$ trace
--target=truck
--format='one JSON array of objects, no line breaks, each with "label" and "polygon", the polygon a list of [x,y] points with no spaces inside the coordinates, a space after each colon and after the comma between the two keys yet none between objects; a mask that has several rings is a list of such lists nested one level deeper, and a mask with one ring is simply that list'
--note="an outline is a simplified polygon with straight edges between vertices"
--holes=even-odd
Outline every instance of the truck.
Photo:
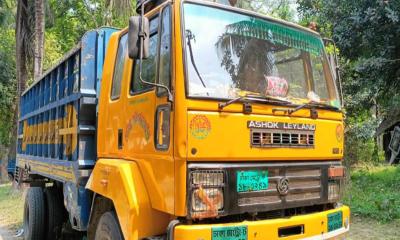
[{"label": "truck", "polygon": [[385,159],[388,164],[398,164],[400,159],[399,152],[400,154],[400,128],[399,121],[400,111],[396,109],[391,112],[387,114],[383,120],[379,125],[376,131],[375,137],[380,144],[380,146],[384,153]]},{"label": "truck", "polygon": [[90,239],[207,240],[333,239],[343,239],[350,229],[350,209],[341,203],[345,172],[342,162],[344,143],[343,112],[340,85],[335,63],[325,49],[325,42],[318,33],[298,25],[235,7],[233,1],[224,3],[196,0],[147,0],[137,2],[138,16],[129,17],[129,26],[122,30],[104,27],[87,32],[78,44],[21,95],[17,147],[17,179],[29,185],[25,199],[23,224],[25,239],[62,239],[66,229],[72,229],[78,237]]}]

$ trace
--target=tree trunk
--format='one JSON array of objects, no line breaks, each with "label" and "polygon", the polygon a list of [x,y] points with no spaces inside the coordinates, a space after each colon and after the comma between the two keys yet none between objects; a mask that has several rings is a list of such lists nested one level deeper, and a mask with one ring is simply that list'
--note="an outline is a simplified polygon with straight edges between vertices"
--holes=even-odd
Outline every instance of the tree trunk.
[{"label": "tree trunk", "polygon": [[34,61],[34,79],[35,81],[39,79],[42,73],[43,65],[44,43],[44,37],[45,23],[44,10],[45,12],[44,5],[44,0],[35,0],[35,40]]},{"label": "tree trunk", "polygon": [[[26,44],[25,42],[27,38],[27,27],[28,29],[27,20],[28,19],[27,12],[27,0],[18,0],[17,6],[16,23],[16,29],[15,33],[16,41],[16,67],[17,89],[17,93],[14,110],[13,121],[12,129],[10,135],[10,144],[8,154],[8,159],[16,159],[16,153],[17,131],[18,127],[19,103],[19,98],[21,94],[25,89],[26,84],[28,76],[27,66],[26,61]],[[7,162],[4,163],[7,165]]]}]

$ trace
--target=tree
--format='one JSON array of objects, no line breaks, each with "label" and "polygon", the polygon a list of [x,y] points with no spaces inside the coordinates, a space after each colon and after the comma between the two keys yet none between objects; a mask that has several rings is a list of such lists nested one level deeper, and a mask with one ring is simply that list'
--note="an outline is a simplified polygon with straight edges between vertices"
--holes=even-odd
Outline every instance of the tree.
[{"label": "tree", "polygon": [[12,17],[14,13],[14,6],[13,2],[2,1],[0,4],[0,182],[7,179],[7,173],[6,171],[7,161],[6,157],[8,152],[6,147],[10,144],[10,131],[12,127],[12,123],[10,120],[13,116],[13,109],[15,100],[14,95],[15,97],[15,57],[14,53],[15,49],[15,45],[14,36],[12,28]]},{"label": "tree", "polygon": [[290,21],[294,21],[295,9],[292,7],[295,1],[293,0],[279,0],[275,1],[255,0],[237,0],[236,6],[246,9],[275,17],[286,20]]},{"label": "tree", "polygon": [[27,0],[18,0],[17,5],[17,10],[15,20],[15,26],[16,58],[16,74],[17,90],[15,96],[15,103],[13,107],[13,113],[11,129],[9,138],[10,142],[8,154],[8,159],[15,159],[16,155],[16,143],[17,139],[18,119],[18,115],[19,109],[18,105],[19,101],[19,97],[25,89],[28,78],[27,57],[31,55],[29,49],[31,49],[31,33],[29,20],[28,15],[28,9],[29,5]]},{"label": "tree", "polygon": [[45,18],[44,17],[45,11],[44,4],[44,0],[35,0],[35,32],[34,30],[35,38],[34,60],[34,78],[35,80],[39,79],[42,73],[43,65],[44,43]]},{"label": "tree", "polygon": [[[375,1],[371,0],[361,1],[300,0],[298,0],[299,10],[304,24],[310,21],[317,21],[324,36],[331,37],[336,41],[342,60],[343,86],[347,116],[347,139],[359,143],[363,149],[371,149],[361,143],[367,143],[374,140],[374,131],[381,117],[400,106],[400,41],[400,29],[399,25],[400,17],[400,1]],[[371,109],[378,109],[372,113]],[[378,148],[375,143],[374,149]]]}]

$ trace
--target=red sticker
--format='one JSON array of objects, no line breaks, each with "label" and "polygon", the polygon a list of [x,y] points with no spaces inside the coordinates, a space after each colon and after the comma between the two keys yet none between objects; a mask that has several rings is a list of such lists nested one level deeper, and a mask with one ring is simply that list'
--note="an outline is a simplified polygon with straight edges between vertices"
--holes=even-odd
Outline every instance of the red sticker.
[{"label": "red sticker", "polygon": [[288,93],[288,85],[287,81],[283,78],[271,76],[264,76],[267,82],[267,86],[266,93],[267,96],[280,97],[286,97]]}]

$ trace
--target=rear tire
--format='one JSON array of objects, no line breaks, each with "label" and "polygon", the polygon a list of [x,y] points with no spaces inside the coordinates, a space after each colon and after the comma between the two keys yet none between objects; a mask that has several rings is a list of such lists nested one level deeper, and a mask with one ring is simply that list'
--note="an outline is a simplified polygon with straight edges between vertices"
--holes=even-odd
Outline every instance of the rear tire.
[{"label": "rear tire", "polygon": [[111,211],[107,212],[105,212],[101,217],[99,221],[96,229],[95,240],[122,240],[124,239],[121,231],[120,228],[115,212]]},{"label": "rear tire", "polygon": [[62,234],[63,223],[65,222],[66,218],[66,211],[63,205],[63,200],[60,195],[56,188],[52,187],[44,190],[45,201],[46,205],[46,230],[45,234],[47,240],[55,240],[60,238]]},{"label": "rear tire", "polygon": [[38,187],[30,187],[28,190],[24,206],[24,217],[23,221],[24,235],[24,240],[40,240],[44,239],[45,209],[44,196],[42,188]]}]

